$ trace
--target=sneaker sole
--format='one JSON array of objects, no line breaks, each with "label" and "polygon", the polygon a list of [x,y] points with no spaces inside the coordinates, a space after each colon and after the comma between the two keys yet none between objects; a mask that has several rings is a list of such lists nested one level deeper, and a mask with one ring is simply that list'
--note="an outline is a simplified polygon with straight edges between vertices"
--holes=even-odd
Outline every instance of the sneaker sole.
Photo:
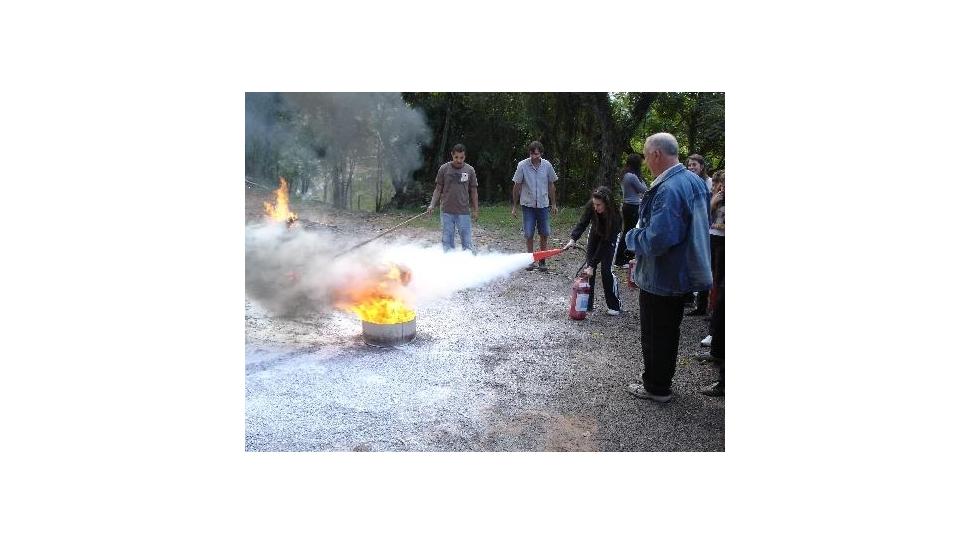
[{"label": "sneaker sole", "polygon": [[624,390],[630,395],[636,398],[654,401],[660,403],[666,403],[670,402],[673,396],[672,395],[664,396],[644,395],[636,393],[628,389]]}]

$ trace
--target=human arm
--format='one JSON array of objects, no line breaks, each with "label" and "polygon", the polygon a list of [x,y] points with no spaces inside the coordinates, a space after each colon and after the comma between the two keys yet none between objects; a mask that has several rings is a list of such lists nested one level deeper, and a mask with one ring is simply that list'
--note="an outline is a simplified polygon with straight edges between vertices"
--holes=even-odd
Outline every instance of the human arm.
[{"label": "human arm", "polygon": [[550,164],[548,179],[548,192],[550,201],[551,211],[554,215],[558,215],[558,209],[556,201],[556,195],[555,182],[559,179],[553,167]]},{"label": "human arm", "polygon": [[593,210],[591,206],[586,206],[579,220],[570,233],[570,238],[572,242],[578,241],[589,225],[592,219]]},{"label": "human arm", "polygon": [[477,221],[479,214],[479,203],[477,186],[471,186],[469,189],[470,200],[471,204],[471,215],[473,220]]},{"label": "human arm", "polygon": [[636,193],[640,195],[644,194],[648,189],[646,185],[641,181],[639,177],[631,172],[627,172],[624,176],[623,180],[625,185],[626,185]]},{"label": "human arm", "polygon": [[434,209],[437,205],[439,201],[443,187],[444,176],[441,168],[439,170],[436,177],[436,183],[432,198],[427,210],[427,213],[432,213]]},{"label": "human arm", "polygon": [[522,183],[518,182],[513,185],[512,194],[512,207],[511,212],[513,217],[517,216],[516,215],[522,188]]},{"label": "human arm", "polygon": [[513,217],[515,218],[520,199],[524,177],[521,162],[517,167],[512,179],[513,184],[512,193],[512,207],[511,212]]},{"label": "human arm", "polygon": [[661,187],[653,198],[649,219],[649,224],[645,227],[635,227],[627,233],[625,241],[628,249],[638,255],[653,256],[659,256],[665,253],[673,246],[680,243],[686,238],[687,230],[687,221],[683,214],[684,204],[674,191],[670,191],[665,187]]}]

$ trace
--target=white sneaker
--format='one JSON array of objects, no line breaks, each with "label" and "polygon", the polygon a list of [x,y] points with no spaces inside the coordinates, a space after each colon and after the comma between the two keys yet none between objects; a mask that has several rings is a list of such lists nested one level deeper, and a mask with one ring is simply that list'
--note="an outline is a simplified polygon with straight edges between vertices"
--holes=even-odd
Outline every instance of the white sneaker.
[{"label": "white sneaker", "polygon": [[615,316],[620,314],[620,311],[618,310],[608,309],[607,312],[608,315]]},{"label": "white sneaker", "polygon": [[700,342],[701,346],[706,347],[710,347],[712,342],[712,336],[708,335]]}]

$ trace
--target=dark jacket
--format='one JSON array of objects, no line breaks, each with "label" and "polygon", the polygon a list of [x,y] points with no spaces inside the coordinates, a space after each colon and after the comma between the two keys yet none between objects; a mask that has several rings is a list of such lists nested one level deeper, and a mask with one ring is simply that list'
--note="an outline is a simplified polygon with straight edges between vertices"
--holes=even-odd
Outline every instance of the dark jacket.
[{"label": "dark jacket", "polygon": [[681,165],[676,165],[661,179],[656,179],[641,202],[639,212],[639,227],[629,230],[625,240],[627,248],[635,252],[637,260],[635,272],[636,283],[642,289],[655,295],[670,296],[711,289],[712,275],[710,265],[709,208],[710,194],[704,181]]},{"label": "dark jacket", "polygon": [[[619,234],[622,230],[622,218],[617,214],[616,220],[610,228],[610,232],[604,237],[597,233],[595,229],[590,226],[586,249],[586,260],[588,265],[595,268],[602,260],[612,262]],[[577,241],[593,220],[594,213],[592,206],[587,205],[579,221],[572,231],[570,236],[572,240]]]}]

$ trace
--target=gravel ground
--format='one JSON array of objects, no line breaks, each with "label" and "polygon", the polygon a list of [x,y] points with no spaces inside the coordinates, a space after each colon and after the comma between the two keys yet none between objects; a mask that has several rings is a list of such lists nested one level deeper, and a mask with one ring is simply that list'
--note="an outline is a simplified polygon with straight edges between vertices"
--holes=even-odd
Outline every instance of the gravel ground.
[{"label": "gravel ground", "polygon": [[[692,361],[708,328],[700,318],[684,317],[673,401],[665,405],[630,397],[623,388],[642,373],[636,291],[623,287],[621,316],[606,316],[601,286],[597,286],[596,312],[580,323],[567,318],[571,277],[583,259],[581,251],[551,259],[549,273],[520,271],[505,279],[417,307],[417,338],[410,344],[394,348],[376,348],[363,344],[359,319],[340,313],[293,320],[272,317],[251,300],[246,300],[246,450],[253,451],[724,451],[724,399],[702,396],[697,391],[716,377],[713,368]],[[396,217],[299,210],[301,217],[337,226],[338,232],[356,236],[398,222]],[[522,252],[522,240],[498,240],[476,225],[474,236],[480,250]],[[411,229],[404,232],[417,240],[438,241],[437,231]],[[247,207],[248,216],[257,217],[258,203]]]}]

